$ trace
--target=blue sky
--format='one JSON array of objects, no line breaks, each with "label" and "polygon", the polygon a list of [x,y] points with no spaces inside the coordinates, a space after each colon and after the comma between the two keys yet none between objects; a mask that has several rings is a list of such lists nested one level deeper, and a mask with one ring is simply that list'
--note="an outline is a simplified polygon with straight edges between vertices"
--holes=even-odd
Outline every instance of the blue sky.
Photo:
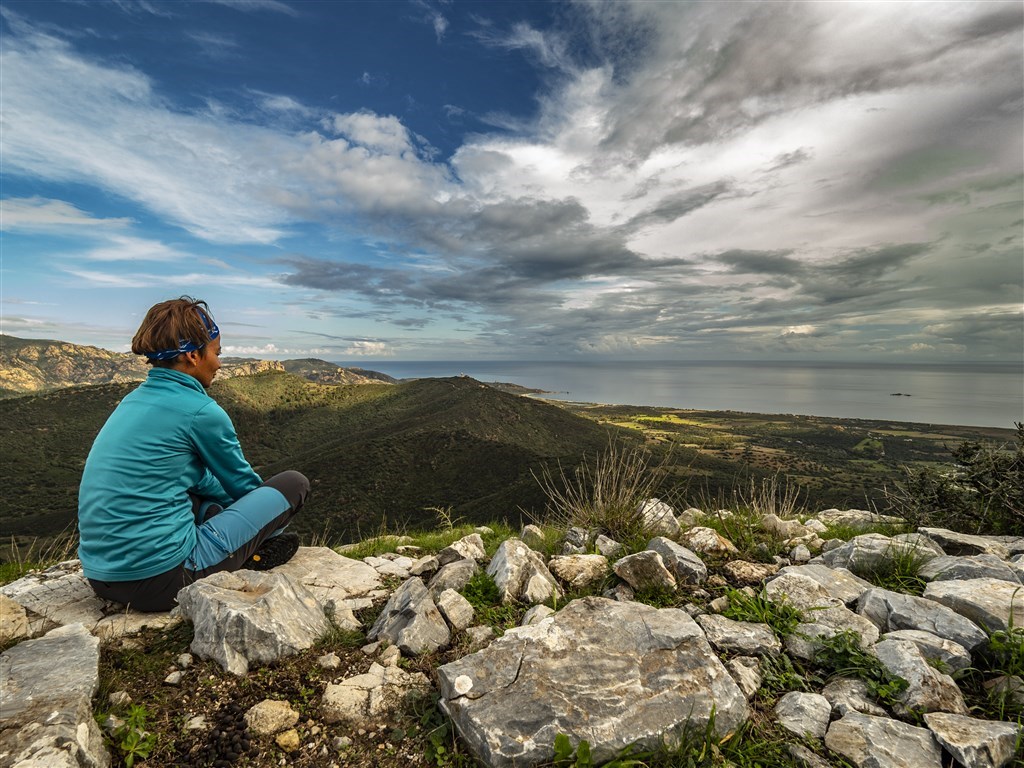
[{"label": "blue sky", "polygon": [[586,2],[287,2],[279,0],[6,2],[0,8],[0,149],[2,153],[2,332],[124,350],[147,307],[160,300],[187,293],[211,302],[228,354],[284,358],[432,360],[525,359],[1020,361],[1024,348],[1024,6],[1019,2]]}]

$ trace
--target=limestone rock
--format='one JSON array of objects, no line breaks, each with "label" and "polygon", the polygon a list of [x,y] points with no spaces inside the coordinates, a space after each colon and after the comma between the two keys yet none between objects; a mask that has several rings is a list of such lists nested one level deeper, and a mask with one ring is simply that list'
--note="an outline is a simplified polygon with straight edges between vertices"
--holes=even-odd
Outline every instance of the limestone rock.
[{"label": "limestone rock", "polygon": [[885,709],[877,704],[869,692],[867,685],[864,681],[854,678],[838,678],[828,683],[822,690],[822,695],[826,697],[835,712],[841,717],[851,712],[856,712],[881,717],[888,717]]},{"label": "limestone rock", "polygon": [[926,659],[939,661],[954,672],[960,671],[971,666],[972,660],[970,653],[962,645],[924,630],[899,630],[886,633],[881,636],[881,640],[900,640],[914,643]]},{"label": "limestone rock", "polygon": [[911,553],[922,561],[946,554],[941,549],[926,537],[919,534],[901,534],[890,538],[881,534],[872,533],[857,536],[840,546],[823,553],[821,557],[822,562],[830,567],[843,567],[855,571],[862,569],[875,567],[891,559],[896,553]]},{"label": "limestone rock", "polygon": [[182,615],[190,619],[195,627],[191,651],[203,658],[214,659],[227,671],[237,675],[247,674],[251,662],[267,663],[308,648],[327,631],[328,624],[320,603],[306,588],[281,572],[262,572],[243,570],[235,572],[219,572],[188,585],[179,592],[178,599]]},{"label": "limestone rock", "polygon": [[479,562],[486,559],[486,553],[481,534],[473,533],[454,542],[440,551],[437,557],[441,566],[462,559],[470,559]]},{"label": "limestone rock", "polygon": [[911,712],[949,712],[959,714],[967,714],[967,708],[961,692],[951,677],[938,671],[929,664],[916,645],[910,642],[897,640],[885,640],[874,644],[872,651],[882,664],[894,675],[908,681],[908,688],[898,697],[899,704],[896,708],[898,714],[907,714]]},{"label": "limestone rock", "polygon": [[637,509],[637,514],[642,522],[644,530],[650,535],[657,535],[675,537],[680,533],[680,526],[672,507],[656,498],[651,498],[641,503]]},{"label": "limestone rock", "polygon": [[851,630],[858,635],[862,647],[868,648],[879,638],[879,630],[872,622],[848,609],[842,601],[830,595],[827,589],[810,576],[797,572],[789,572],[779,576],[766,584],[763,591],[766,598],[773,602],[786,601],[801,611],[804,621],[797,627],[796,631],[785,639],[785,648],[801,659],[812,659],[817,647],[817,639],[830,637],[840,632]]},{"label": "limestone rock", "polygon": [[815,581],[826,590],[829,596],[836,598],[848,605],[853,604],[866,590],[871,589],[874,585],[845,568],[831,568],[821,564],[790,565],[779,569],[779,575],[790,574],[797,574],[807,576]]},{"label": "limestone rock", "polygon": [[663,537],[655,537],[648,542],[647,549],[657,552],[661,557],[665,566],[673,575],[678,584],[698,585],[704,583],[708,574],[707,567],[695,553],[670,539]]},{"label": "limestone rock", "polygon": [[490,626],[482,625],[467,628],[466,633],[470,642],[469,649],[469,653],[474,653],[489,645],[496,636],[494,629]]},{"label": "limestone rock", "polygon": [[436,602],[437,608],[448,622],[454,632],[460,631],[471,625],[474,617],[474,609],[467,599],[454,590],[449,589],[440,594]]},{"label": "limestone rock", "polygon": [[410,575],[414,576],[429,577],[438,571],[441,566],[437,557],[433,555],[427,555],[414,561],[409,570]]},{"label": "limestone rock", "polygon": [[1017,741],[1021,727],[1014,723],[982,720],[955,714],[934,712],[923,715],[925,722],[942,746],[962,765],[974,768],[1002,768],[1013,760]]},{"label": "limestone rock", "polygon": [[866,510],[851,509],[847,510],[834,509],[825,510],[815,516],[820,521],[827,526],[839,525],[857,528],[862,528],[880,524],[895,525],[902,525],[906,522],[900,517],[877,514]]},{"label": "limestone rock", "polygon": [[799,544],[791,550],[789,557],[792,562],[802,564],[809,562],[811,558],[811,552],[807,545],[803,544]]},{"label": "limestone rock", "polygon": [[111,764],[100,729],[93,716],[91,701],[99,685],[99,641],[81,623],[55,628],[40,639],[25,641],[0,654],[0,690],[3,696],[3,705],[0,714],[0,763],[7,765],[44,766],[85,766],[105,768]]},{"label": "limestone rock", "polygon": [[412,656],[435,651],[448,645],[450,638],[448,627],[423,583],[418,577],[411,577],[393,593],[367,636],[372,641],[383,639],[400,648],[404,654]]},{"label": "limestone rock", "polygon": [[29,626],[29,636],[38,636],[56,627],[79,623],[102,639],[112,639],[136,634],[145,628],[167,628],[179,622],[179,618],[168,613],[142,613],[128,609],[124,605],[99,599],[84,577],[78,560],[68,560],[38,572],[29,574],[0,588],[0,593],[25,608]]},{"label": "limestone rock", "polygon": [[747,656],[739,656],[729,660],[726,664],[727,669],[747,699],[751,700],[761,686],[762,680],[759,660],[755,657]]},{"label": "limestone rock", "polygon": [[552,557],[548,562],[547,566],[551,573],[561,582],[574,589],[583,589],[602,581],[609,575],[609,567],[607,558],[603,555],[591,554],[579,554],[564,556]]},{"label": "limestone rock", "polygon": [[447,589],[462,590],[480,569],[475,560],[463,559],[443,566],[432,576],[427,586],[430,595],[435,599]]},{"label": "limestone rock", "polygon": [[618,576],[628,583],[631,588],[638,591],[647,590],[667,590],[672,591],[676,589],[676,579],[665,566],[660,554],[650,550],[645,550],[622,558],[613,564],[613,570]]},{"label": "limestone rock", "polygon": [[265,699],[249,709],[244,716],[247,727],[255,734],[261,736],[273,735],[291,728],[296,725],[300,716],[287,701]]},{"label": "limestone rock", "polygon": [[420,673],[408,673],[397,666],[382,666],[374,662],[367,673],[348,678],[337,684],[328,684],[322,699],[320,712],[324,722],[333,723],[344,721],[360,723],[397,707],[406,696],[417,691],[425,691],[430,687],[426,676]]},{"label": "limestone rock", "polygon": [[972,650],[985,641],[987,636],[975,623],[937,601],[873,587],[864,593],[858,601],[857,612],[871,620],[882,632],[904,629],[921,630],[927,631]]},{"label": "limestone rock", "polygon": [[363,562],[372,567],[381,577],[393,577],[399,579],[407,579],[410,575],[410,569],[414,561],[410,558],[405,557],[398,559],[394,559],[382,557],[369,556],[363,558]]},{"label": "limestone rock", "polygon": [[600,533],[595,539],[595,547],[599,553],[608,558],[616,557],[623,550],[623,545],[617,541]]},{"label": "limestone rock", "polygon": [[6,644],[13,641],[17,642],[29,637],[29,624],[25,609],[18,603],[0,593],[0,644]]},{"label": "limestone rock", "polygon": [[782,696],[776,704],[774,711],[777,722],[784,728],[798,736],[824,739],[828,727],[831,711],[831,705],[825,697],[819,694],[792,691]]},{"label": "limestone rock", "polygon": [[705,632],[711,644],[720,652],[724,652],[760,656],[779,653],[782,649],[782,644],[767,624],[735,621],[720,615],[706,614],[696,617],[697,623]]},{"label": "limestone rock", "polygon": [[290,577],[306,588],[322,605],[326,612],[332,613],[336,623],[346,629],[358,629],[362,627],[351,612],[370,606],[372,600],[385,595],[380,575],[370,566],[360,561],[345,557],[326,547],[300,547],[293,558],[273,571]]},{"label": "limestone rock", "polygon": [[681,544],[699,554],[712,553],[737,554],[738,550],[730,541],[711,528],[703,527],[693,527],[678,537]]},{"label": "limestone rock", "polygon": [[741,586],[752,586],[761,584],[779,571],[779,566],[772,563],[758,563],[740,560],[734,560],[725,564],[723,568],[728,578],[734,583]]},{"label": "limestone rock", "polygon": [[917,727],[895,720],[856,713],[848,713],[841,719],[832,723],[825,737],[826,747],[847,758],[859,768],[942,768],[942,749],[930,730]]},{"label": "limestone rock", "polygon": [[521,532],[520,537],[525,544],[532,549],[538,550],[543,548],[546,542],[543,530],[537,525],[529,524],[524,526]]},{"label": "limestone rock", "polygon": [[520,624],[522,626],[527,626],[538,623],[549,616],[554,615],[555,611],[547,605],[535,605],[526,611]]},{"label": "limestone rock", "polygon": [[511,629],[481,652],[440,667],[438,673],[443,707],[475,756],[493,768],[532,765],[550,759],[555,736],[564,732],[574,744],[584,739],[591,743],[594,763],[610,760],[622,748],[634,742],[641,748],[657,747],[663,734],[678,732],[687,722],[698,730],[706,725],[714,708],[717,733],[729,733],[747,718],[747,700],[709,646],[702,630],[682,611],[591,597],[574,601],[552,617],[532,626]]},{"label": "limestone rock", "polygon": [[1018,537],[1006,537],[975,535],[957,532],[946,529],[930,527],[922,527],[917,530],[927,536],[941,546],[945,552],[951,555],[966,556],[985,554],[991,554],[1005,560],[1015,553],[1024,552],[1024,538]]},{"label": "limestone rock", "polygon": [[298,751],[302,745],[297,731],[293,728],[285,731],[276,735],[275,742],[285,753],[292,753]]},{"label": "limestone rock", "polygon": [[797,520],[791,519],[783,519],[774,514],[768,514],[763,517],[760,522],[765,531],[782,539],[789,539],[795,537],[799,537],[814,533],[814,531],[801,523]]},{"label": "limestone rock", "polygon": [[1020,578],[1017,572],[1003,559],[991,554],[981,554],[969,556],[944,556],[935,558],[926,563],[920,568],[918,575],[927,581],[958,580],[965,580],[977,578],[992,578],[1010,582],[1020,583]]},{"label": "limestone rock", "polygon": [[487,569],[487,573],[493,577],[504,602],[518,601],[533,604],[545,602],[555,596],[561,597],[563,592],[545,565],[541,556],[529,548],[522,541],[513,538],[505,541],[499,546]]},{"label": "limestone rock", "polygon": [[942,604],[990,631],[1008,630],[1011,624],[1017,627],[1024,626],[1024,588],[1020,583],[988,578],[978,578],[968,580],[931,582],[925,588],[924,597]]}]

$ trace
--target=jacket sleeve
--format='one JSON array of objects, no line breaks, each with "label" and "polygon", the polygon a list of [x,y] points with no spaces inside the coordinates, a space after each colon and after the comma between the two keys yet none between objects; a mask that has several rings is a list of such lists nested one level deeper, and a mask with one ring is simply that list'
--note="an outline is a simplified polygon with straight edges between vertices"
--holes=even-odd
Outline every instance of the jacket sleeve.
[{"label": "jacket sleeve", "polygon": [[204,469],[204,474],[198,483],[189,490],[199,496],[205,499],[209,499],[219,503],[223,506],[227,506],[236,501],[227,492],[219,481],[208,469]]},{"label": "jacket sleeve", "polygon": [[[234,427],[227,413],[215,402],[211,401],[194,416],[192,428],[192,439],[198,453],[208,472],[200,482],[199,487],[206,485],[212,490],[217,490],[208,484],[207,475],[218,483],[230,501],[235,501],[262,484],[262,479],[252,468],[243,455]],[[210,498],[215,498],[215,494],[210,494]]]}]

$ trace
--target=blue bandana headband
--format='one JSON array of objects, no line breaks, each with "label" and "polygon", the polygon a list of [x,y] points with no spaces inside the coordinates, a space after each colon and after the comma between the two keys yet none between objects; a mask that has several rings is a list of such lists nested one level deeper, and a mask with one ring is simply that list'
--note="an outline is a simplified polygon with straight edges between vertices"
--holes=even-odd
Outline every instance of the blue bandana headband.
[{"label": "blue bandana headband", "polygon": [[208,334],[208,341],[200,344],[184,339],[179,339],[179,346],[175,349],[171,349],[145,353],[146,357],[151,360],[163,361],[172,359],[185,352],[196,351],[202,348],[209,342],[217,338],[220,333],[218,326],[201,310],[197,309],[199,315]]}]

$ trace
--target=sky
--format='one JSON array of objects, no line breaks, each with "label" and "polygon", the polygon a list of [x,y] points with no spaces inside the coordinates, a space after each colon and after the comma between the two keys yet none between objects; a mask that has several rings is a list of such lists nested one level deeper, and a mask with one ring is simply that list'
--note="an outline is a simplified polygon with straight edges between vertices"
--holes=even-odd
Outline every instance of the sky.
[{"label": "sky", "polygon": [[229,356],[374,360],[818,360],[880,362],[1021,362],[1024,349],[1024,5],[1020,2],[614,2],[163,0],[4,1],[0,9],[0,323],[4,334],[126,349],[149,305],[187,293],[210,302]]}]

